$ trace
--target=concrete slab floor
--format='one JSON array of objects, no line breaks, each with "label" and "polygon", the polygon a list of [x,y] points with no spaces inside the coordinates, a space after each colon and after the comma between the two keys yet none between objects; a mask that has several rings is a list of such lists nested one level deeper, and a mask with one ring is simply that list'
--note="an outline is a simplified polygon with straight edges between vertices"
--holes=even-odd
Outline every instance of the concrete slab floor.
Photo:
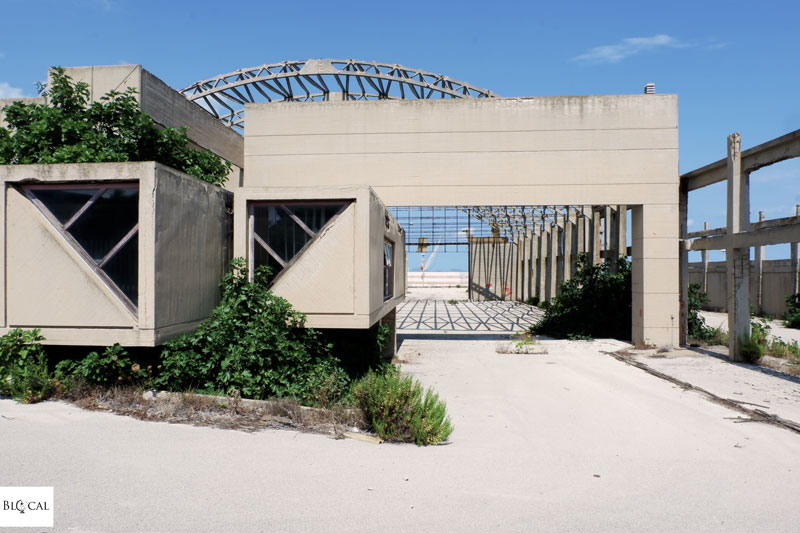
[{"label": "concrete slab floor", "polygon": [[378,530],[505,530],[788,531],[795,529],[800,512],[795,500],[800,488],[800,435],[759,423],[734,423],[735,413],[602,353],[627,346],[617,341],[547,341],[547,355],[497,354],[496,341],[407,338],[400,348],[403,369],[439,391],[456,426],[449,445],[425,448],[408,445],[375,444],[286,431],[248,433],[140,421],[54,402],[25,406],[0,399],[0,485],[55,486],[55,530],[101,531]]},{"label": "concrete slab floor", "polygon": [[[544,312],[536,307],[509,301],[491,301],[475,302],[467,301],[465,292],[462,299],[452,298],[444,298],[454,293],[452,289],[415,289],[413,295],[417,298],[409,298],[397,307],[397,324],[398,334],[409,333],[453,332],[458,333],[489,333],[493,332],[509,334],[525,330],[540,320]],[[460,293],[463,289],[455,289]]]}]

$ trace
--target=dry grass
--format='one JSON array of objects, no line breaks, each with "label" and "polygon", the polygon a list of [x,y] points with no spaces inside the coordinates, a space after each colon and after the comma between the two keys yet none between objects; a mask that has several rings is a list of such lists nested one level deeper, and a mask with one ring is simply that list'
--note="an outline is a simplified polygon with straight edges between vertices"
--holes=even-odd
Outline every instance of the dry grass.
[{"label": "dry grass", "polygon": [[91,389],[85,388],[61,395],[60,399],[68,401],[84,409],[108,411],[142,420],[157,421],[253,432],[268,429],[285,429],[326,434],[341,438],[348,432],[363,431],[365,424],[360,411],[339,406],[328,409],[308,408],[290,400],[263,401],[245,400],[236,396],[224,397],[187,393],[163,393],[142,392],[131,387],[110,389]]}]

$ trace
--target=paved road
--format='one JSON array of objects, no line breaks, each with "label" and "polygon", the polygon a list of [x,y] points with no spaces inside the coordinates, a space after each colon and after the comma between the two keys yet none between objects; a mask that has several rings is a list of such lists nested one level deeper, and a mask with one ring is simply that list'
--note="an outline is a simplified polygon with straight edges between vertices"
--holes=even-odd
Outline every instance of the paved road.
[{"label": "paved road", "polygon": [[436,388],[447,401],[456,429],[450,445],[426,448],[404,445],[375,444],[286,431],[269,431],[255,434],[138,421],[105,413],[88,412],[56,402],[25,407],[0,399],[0,485],[54,485],[57,530],[88,531],[422,530],[488,530],[787,531],[796,529],[800,514],[800,435],[758,423],[734,423],[735,413],[600,353],[618,347],[620,343],[548,341],[546,355],[495,354],[495,342],[407,338],[400,349],[405,369]]}]

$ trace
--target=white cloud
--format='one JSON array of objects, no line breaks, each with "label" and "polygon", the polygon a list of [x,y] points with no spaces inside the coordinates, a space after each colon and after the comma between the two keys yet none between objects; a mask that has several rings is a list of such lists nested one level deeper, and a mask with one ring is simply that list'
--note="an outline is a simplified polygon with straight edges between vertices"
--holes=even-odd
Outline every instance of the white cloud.
[{"label": "white cloud", "polygon": [[620,43],[616,44],[593,47],[585,53],[573,58],[576,61],[591,63],[617,63],[626,58],[644,51],[649,51],[660,48],[682,48],[692,46],[665,34],[661,34],[650,37],[636,37],[623,39]]},{"label": "white cloud", "polygon": [[0,98],[12,98],[23,97],[23,93],[21,89],[13,87],[6,82],[0,82]]}]

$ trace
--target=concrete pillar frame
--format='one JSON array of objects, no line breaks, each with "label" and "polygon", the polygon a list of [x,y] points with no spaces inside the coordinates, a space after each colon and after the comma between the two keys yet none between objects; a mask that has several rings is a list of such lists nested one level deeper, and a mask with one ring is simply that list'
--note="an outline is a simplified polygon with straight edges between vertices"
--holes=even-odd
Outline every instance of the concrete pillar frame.
[{"label": "concrete pillar frame", "polygon": [[[749,247],[735,247],[733,240],[729,238],[726,250],[726,256],[728,295],[728,313],[729,353],[732,361],[745,361],[741,349],[741,341],[750,334],[749,292]],[[741,158],[740,135],[735,133],[728,136],[728,148],[727,167],[728,171],[727,190],[727,234],[730,236],[750,230],[749,213],[749,174],[741,171]]]}]

